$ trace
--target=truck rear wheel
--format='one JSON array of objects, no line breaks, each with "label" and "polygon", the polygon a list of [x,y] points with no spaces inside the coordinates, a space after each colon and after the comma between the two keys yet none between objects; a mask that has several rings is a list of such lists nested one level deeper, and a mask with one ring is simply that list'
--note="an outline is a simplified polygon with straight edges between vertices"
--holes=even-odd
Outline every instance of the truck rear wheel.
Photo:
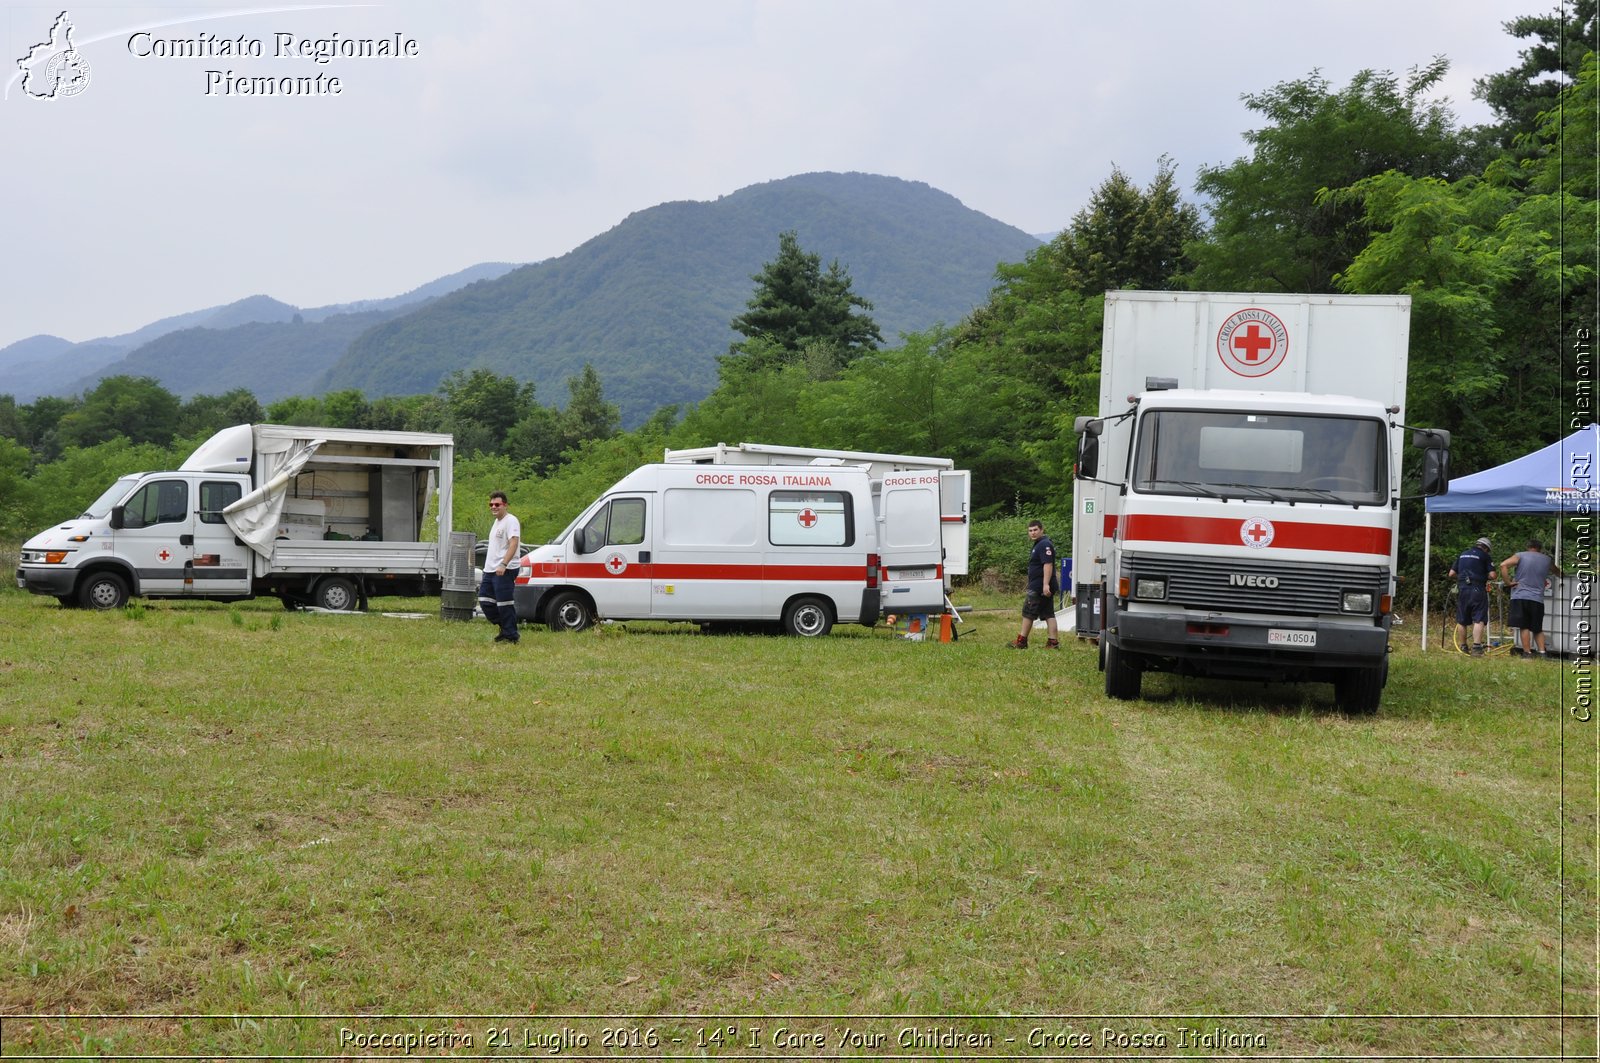
[{"label": "truck rear wheel", "polygon": [[1123,651],[1102,636],[1105,690],[1107,696],[1120,700],[1137,700],[1140,696],[1142,681],[1142,670],[1137,663],[1129,660]]},{"label": "truck rear wheel", "polygon": [[831,630],[833,619],[827,604],[820,599],[812,597],[804,597],[795,600],[786,607],[783,619],[784,628],[787,633],[801,637],[818,637],[826,635]]},{"label": "truck rear wheel", "polygon": [[564,591],[553,596],[547,608],[547,626],[553,630],[578,632],[588,629],[594,622],[594,614],[588,603],[582,595],[573,591]]},{"label": "truck rear wheel", "polygon": [[351,580],[340,576],[333,576],[321,580],[314,589],[313,600],[317,607],[331,611],[353,611],[359,607],[360,600],[357,588]]},{"label": "truck rear wheel", "polygon": [[1381,704],[1381,694],[1386,681],[1387,661],[1383,665],[1369,668],[1351,669],[1341,674],[1334,682],[1335,701],[1343,711],[1351,715],[1374,715]]}]

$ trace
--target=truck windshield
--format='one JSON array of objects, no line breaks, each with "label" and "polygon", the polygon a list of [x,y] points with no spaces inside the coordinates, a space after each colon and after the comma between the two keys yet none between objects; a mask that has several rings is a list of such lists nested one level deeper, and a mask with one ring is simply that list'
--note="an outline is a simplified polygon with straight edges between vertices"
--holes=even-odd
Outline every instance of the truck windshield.
[{"label": "truck windshield", "polygon": [[117,480],[80,515],[79,519],[101,519],[109,516],[111,508],[125,498],[132,485],[139,479],[139,475],[130,475]]},{"label": "truck windshield", "polygon": [[1132,484],[1138,492],[1301,501],[1330,501],[1354,505],[1387,503],[1385,425],[1377,419],[1320,415],[1199,410],[1156,410],[1140,418]]}]

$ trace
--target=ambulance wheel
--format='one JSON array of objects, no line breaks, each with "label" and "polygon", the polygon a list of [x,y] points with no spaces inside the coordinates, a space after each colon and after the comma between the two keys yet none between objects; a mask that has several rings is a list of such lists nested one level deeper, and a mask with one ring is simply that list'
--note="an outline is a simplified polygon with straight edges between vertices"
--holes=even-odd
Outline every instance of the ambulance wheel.
[{"label": "ambulance wheel", "polygon": [[594,614],[584,597],[577,592],[565,591],[553,596],[548,606],[547,615],[547,625],[553,630],[573,632],[580,632],[590,627],[594,621]]},{"label": "ambulance wheel", "polygon": [[355,611],[359,606],[360,601],[356,585],[345,577],[333,576],[324,579],[318,583],[313,592],[313,602],[317,607],[331,611]]},{"label": "ambulance wheel", "polygon": [[1139,698],[1142,684],[1142,671],[1136,663],[1128,660],[1122,651],[1102,638],[1105,667],[1105,693],[1110,697],[1120,700],[1135,700]]},{"label": "ambulance wheel", "polygon": [[99,610],[110,610],[120,608],[127,603],[129,595],[128,583],[120,576],[111,572],[99,572],[88,577],[78,588],[78,601],[83,607]]},{"label": "ambulance wheel", "polygon": [[784,613],[783,622],[785,631],[792,635],[803,637],[819,637],[828,634],[833,623],[831,613],[826,603],[819,598],[805,597],[794,600],[788,605]]}]

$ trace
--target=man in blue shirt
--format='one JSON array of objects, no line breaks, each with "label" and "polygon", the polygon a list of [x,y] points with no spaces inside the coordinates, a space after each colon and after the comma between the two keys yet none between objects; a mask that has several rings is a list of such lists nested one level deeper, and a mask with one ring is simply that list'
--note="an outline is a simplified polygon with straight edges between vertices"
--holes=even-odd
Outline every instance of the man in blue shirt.
[{"label": "man in blue shirt", "polygon": [[1056,584],[1056,556],[1053,542],[1045,535],[1041,521],[1029,520],[1028,533],[1033,544],[1028,563],[1026,594],[1022,612],[1023,620],[1020,633],[1009,647],[1016,649],[1027,649],[1028,637],[1036,620],[1044,620],[1047,628],[1047,649],[1060,649],[1053,600]]},{"label": "man in blue shirt", "polygon": [[1490,539],[1481,536],[1474,545],[1459,555],[1448,576],[1458,580],[1457,626],[1457,645],[1464,652],[1469,652],[1466,638],[1468,622],[1472,625],[1473,640],[1469,647],[1472,656],[1483,656],[1485,648],[1485,633],[1487,618],[1487,596],[1486,585],[1492,568]]}]

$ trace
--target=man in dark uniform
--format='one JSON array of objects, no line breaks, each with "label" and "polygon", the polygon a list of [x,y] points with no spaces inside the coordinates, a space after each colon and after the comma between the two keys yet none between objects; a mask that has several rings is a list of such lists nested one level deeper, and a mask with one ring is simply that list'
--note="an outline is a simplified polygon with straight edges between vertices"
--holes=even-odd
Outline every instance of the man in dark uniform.
[{"label": "man in dark uniform", "polygon": [[1471,656],[1482,656],[1485,651],[1485,634],[1487,618],[1487,597],[1486,584],[1492,568],[1490,539],[1481,536],[1473,545],[1459,556],[1448,575],[1458,581],[1457,626],[1457,644],[1463,652],[1469,652],[1466,640],[1468,622],[1472,627]]},{"label": "man in dark uniform", "polygon": [[1053,542],[1045,535],[1041,521],[1034,519],[1028,523],[1028,533],[1033,544],[1028,563],[1026,595],[1022,611],[1023,619],[1021,631],[1009,648],[1027,649],[1028,637],[1036,620],[1045,620],[1047,630],[1046,649],[1060,649],[1053,601],[1056,585],[1056,556]]}]

